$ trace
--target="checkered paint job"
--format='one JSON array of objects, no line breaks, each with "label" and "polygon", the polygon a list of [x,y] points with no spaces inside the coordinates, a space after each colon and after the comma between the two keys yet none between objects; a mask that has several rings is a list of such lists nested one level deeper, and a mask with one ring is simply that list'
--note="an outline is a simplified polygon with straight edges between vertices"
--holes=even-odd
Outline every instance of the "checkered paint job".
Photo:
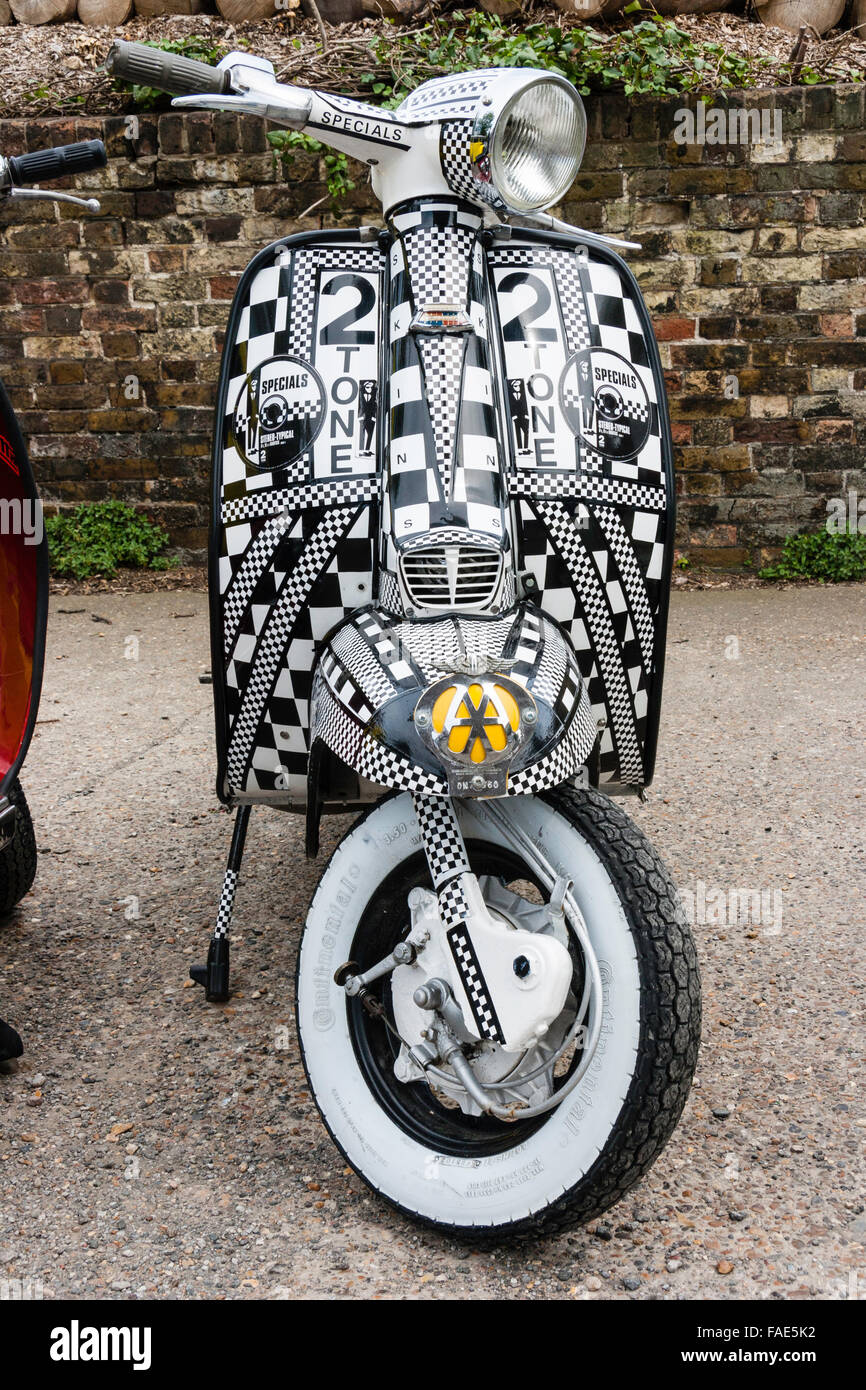
[{"label": "checkered paint job", "polygon": [[[530,571],[539,586],[539,604],[571,637],[596,719],[605,721],[600,744],[600,774],[603,781],[641,785],[649,776],[643,753],[658,718],[657,636],[666,608],[673,485],[662,447],[660,397],[663,385],[653,344],[644,336],[634,288],[614,259],[589,246],[512,242],[489,253],[501,333],[511,323],[511,336],[503,341],[507,405],[512,421],[512,466],[508,488],[515,503],[521,568]],[[649,404],[645,410],[639,402],[640,390],[624,393],[622,421],[648,416],[649,434],[638,455],[628,458],[606,457],[574,436],[562,411],[568,365],[589,349],[618,354],[639,378]],[[529,383],[534,370],[536,394],[550,399],[536,402]],[[541,329],[546,341],[532,340],[532,330]],[[576,391],[567,400],[579,404]]]},{"label": "checkered paint job", "polygon": [[[257,498],[268,496],[267,506],[274,506],[279,495],[293,494],[293,483],[300,488],[316,487],[324,494],[363,481],[363,474],[376,475],[376,456],[362,457],[360,451],[338,470],[331,469],[321,449],[311,448],[287,469],[261,471],[249,467],[233,442],[234,409],[249,373],[273,357],[289,356],[315,365],[328,392],[340,370],[340,354],[331,362],[319,335],[314,334],[317,314],[337,308],[337,295],[344,290],[347,305],[351,303],[352,287],[342,283],[350,275],[373,286],[380,284],[385,260],[380,249],[356,245],[332,246],[302,243],[275,247],[273,258],[240,286],[234,311],[235,333],[224,354],[224,408],[221,470],[222,504],[226,521],[251,516]],[[359,376],[369,373],[378,378],[377,316],[370,314],[363,331],[374,333],[374,341],[366,343],[365,366],[352,362]],[[338,411],[338,402],[328,398],[328,417]],[[322,433],[327,441],[331,434],[327,418]]]},{"label": "checkered paint job", "polygon": [[470,869],[469,864],[451,797],[433,798],[414,796],[413,802],[434,887],[438,892],[449,882]]},{"label": "checkered paint job", "polygon": [[[409,689],[474,656],[483,662],[511,641],[510,660],[574,728],[542,766],[513,774],[510,792],[570,775],[593,729],[577,730],[587,682],[594,716],[608,720],[600,743],[603,780],[639,783],[647,776],[642,754],[658,692],[654,659],[671,515],[660,440],[658,381],[628,281],[594,249],[585,258],[564,246],[513,242],[483,253],[478,212],[453,199],[430,199],[393,213],[391,251],[356,244],[283,246],[242,287],[244,299],[226,358],[225,425],[221,480],[220,590],[226,654],[225,703],[231,753],[230,790],[251,796],[304,786],[316,642],[373,597],[373,539],[381,539],[378,617],[367,614],[366,651],[347,636],[334,657],[351,676],[344,704],[329,687],[330,725],[381,706],[385,691],[378,665],[397,689]],[[301,459],[271,473],[247,468],[229,440],[233,394],[249,370],[272,355],[316,359],[324,276],[347,271],[384,278],[388,371],[378,377],[389,437],[384,486],[376,452],[364,459],[356,436],[349,473],[327,471],[319,440]],[[596,348],[631,356],[650,401],[650,436],[638,458],[610,460],[564,436],[556,390],[546,408],[555,414],[553,457],[520,456],[512,428],[503,444],[507,386],[516,358],[500,366],[488,342],[489,305],[485,261],[498,290],[510,274],[536,275],[550,289],[550,308],[532,323],[553,329],[555,340],[537,350],[539,372],[551,354],[564,365],[575,352]],[[540,606],[575,642],[577,663],[545,640],[533,665],[533,625],[524,619],[519,635],[481,627],[395,624],[398,640],[386,629],[403,610],[396,575],[398,549],[446,537],[493,536],[509,552],[508,494],[518,523],[516,565],[537,577]],[[355,720],[352,766],[379,784],[443,792],[445,780],[363,737]],[[428,297],[464,304],[475,331],[453,336],[408,331],[413,311]],[[504,290],[498,305],[497,335],[513,306]],[[335,511],[346,528],[327,546]]]},{"label": "checkered paint job", "polygon": [[[353,238],[329,243],[301,237],[278,244],[256,260],[239,286],[224,358],[221,385],[222,423],[215,481],[221,524],[217,532],[218,609],[223,642],[222,695],[225,792],[229,795],[303,800],[306,794],[311,690],[317,643],[349,613],[372,598],[381,472],[373,407],[377,398],[381,352],[378,327],[386,258],[377,246],[360,245]],[[264,470],[249,466],[233,441],[235,407],[249,374],[273,358],[312,363],[326,392],[326,419],[321,433],[301,457],[287,465]],[[362,344],[351,357],[356,382],[350,402],[345,380],[339,392],[331,389],[345,373],[340,323],[346,321]],[[371,404],[362,420],[361,394],[366,381]]]},{"label": "checkered paint job", "polygon": [[502,1043],[504,1038],[480,964],[467,927],[469,908],[461,880],[463,875],[471,870],[451,797],[433,798],[415,794],[413,801],[433,884],[437,893],[440,916],[446,929],[446,937],[480,1036]]},{"label": "checkered paint job", "polygon": [[[411,299],[416,311],[432,302],[443,301],[465,305],[468,297],[468,280],[473,246],[480,223],[479,216],[441,204],[427,204],[427,213],[395,214],[392,220],[394,229],[400,236]],[[431,221],[429,213],[444,212],[444,217]]]},{"label": "checkered paint job", "polygon": [[273,488],[260,492],[254,492],[222,502],[221,521],[226,525],[254,518],[288,514],[311,509],[374,501],[377,497],[381,486],[379,478],[345,478],[328,479],[291,488]]},{"label": "checkered paint job", "polygon": [[378,601],[382,608],[395,615],[402,613],[403,605],[398,582],[396,576],[381,569],[379,578]]},{"label": "checkered paint job", "polygon": [[464,664],[479,672],[496,669],[504,654],[509,637],[515,625],[515,615],[511,614],[494,622],[462,618],[456,622],[450,619],[434,623],[399,622],[393,626],[395,642],[408,654],[425,684],[429,684],[451,671],[464,670]]},{"label": "checkered paint job", "polygon": [[413,91],[396,109],[395,114],[407,121],[431,121],[472,115],[493,81],[504,70],[500,69],[487,69],[482,71],[431,79]]},{"label": "checkered paint job", "polygon": [[[613,745],[624,782],[640,784],[643,780],[643,766],[635,697],[646,676],[617,570],[609,566],[610,552],[606,545],[594,551],[588,530],[577,528],[566,504],[556,501],[537,501],[532,508],[545,529],[544,606],[567,628],[579,660],[587,665],[590,698],[599,706],[599,717],[609,715]],[[627,665],[630,651],[637,665]],[[602,758],[609,751],[602,739]]]},{"label": "checkered paint job", "polygon": [[[503,461],[491,355],[486,336],[486,297],[479,234],[482,220],[477,212],[454,200],[428,199],[406,211],[395,211],[391,224],[395,239],[389,258],[390,416],[388,534],[382,556],[384,569],[396,573],[396,548],[436,527],[465,527],[501,541],[507,530]],[[452,303],[466,312],[475,330],[464,335],[408,331],[414,313],[440,301]]]},{"label": "checkered paint job", "polygon": [[319,739],[344,762],[375,784],[423,792],[434,797],[447,795],[446,777],[383,742],[386,705],[401,695],[410,694],[410,710],[429,684],[474,660],[478,670],[502,669],[553,710],[559,722],[559,743],[546,749],[533,765],[521,765],[532,753],[531,746],[519,754],[509,779],[507,795],[554,786],[576,773],[592,752],[597,736],[595,719],[576,662],[557,628],[546,618],[525,608],[494,622],[468,618],[448,618],[424,624],[403,622],[390,625],[388,615],[378,608],[361,611],[333,636],[322,655],[314,681],[311,722],[313,739]]},{"label": "checkered paint job", "polygon": [[446,933],[450,949],[462,981],[478,1031],[481,1037],[497,1043],[504,1043],[505,1039],[488,987],[466,926],[462,923]]},{"label": "checkered paint job", "polygon": [[666,495],[664,487],[649,487],[617,479],[609,479],[592,475],[574,475],[563,470],[556,473],[518,474],[509,478],[509,490],[512,496],[519,497],[576,499],[637,507],[644,510],[662,512],[666,511]]},{"label": "checkered paint job", "polygon": [[380,743],[365,739],[358,749],[355,764],[360,775],[378,785],[433,796],[447,796],[448,790],[445,779],[434,775]]},{"label": "checkered paint job", "polygon": [[[239,695],[236,715],[229,723],[228,766],[231,785],[234,790],[279,789],[279,780],[288,770],[284,765],[276,725],[283,727],[277,702],[289,702],[297,710],[296,693],[292,680],[290,639],[298,640],[295,631],[306,607],[309,623],[312,595],[329,561],[359,516],[356,508],[339,508],[326,512],[306,544],[297,563],[278,588],[272,605],[262,605],[258,615],[252,607],[252,624],[261,623],[252,641],[242,643],[240,634],[227,672],[229,684],[235,684]],[[285,751],[301,751],[300,739],[292,749],[291,738]],[[240,665],[248,666],[241,684]],[[242,662],[247,652],[251,660]]]},{"label": "checkered paint job", "polygon": [[[644,577],[629,535],[617,510],[611,507],[597,507],[595,511],[595,516],[609,546],[619,572],[620,579],[638,637],[645,670],[652,670],[655,627]],[[662,555],[651,558],[648,570],[661,569]],[[654,542],[654,548],[661,550],[658,542]]]},{"label": "checkered paint job", "polygon": [[231,558],[227,556],[227,585],[223,606],[223,634],[224,650],[227,656],[231,651],[234,641],[260,577],[272,559],[281,539],[287,528],[288,518],[284,513],[277,517],[267,520],[246,548],[239,565],[232,571]]},{"label": "checkered paint job", "polygon": [[217,917],[213,935],[217,938],[229,937],[239,875],[235,870],[227,869],[225,874],[218,906]]},{"label": "checkered paint job", "polygon": [[595,745],[598,735],[595,717],[584,687],[581,691],[580,702],[564,739],[541,760],[512,774],[509,780],[509,795],[534,794],[548,788],[559,786],[585,765]]},{"label": "checkered paint job", "polygon": [[425,336],[420,339],[418,345],[423,374],[424,387],[430,414],[436,457],[444,494],[447,498],[452,492],[453,448],[457,434],[457,424],[463,376],[464,341],[460,336]]},{"label": "checkered paint job", "polygon": [[442,888],[438,895],[438,906],[441,919],[446,928],[456,927],[467,920],[469,912],[469,906],[461,879],[459,877],[452,880]]}]

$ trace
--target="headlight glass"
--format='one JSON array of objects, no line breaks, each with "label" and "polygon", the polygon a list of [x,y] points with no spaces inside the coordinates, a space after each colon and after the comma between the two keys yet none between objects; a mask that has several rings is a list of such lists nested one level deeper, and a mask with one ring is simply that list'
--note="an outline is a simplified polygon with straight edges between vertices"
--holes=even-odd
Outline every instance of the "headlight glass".
[{"label": "headlight glass", "polygon": [[518,212],[546,208],[564,196],[577,174],[585,143],[586,123],[583,105],[576,93],[564,82],[542,81],[534,84],[512,98],[496,120],[491,149],[491,174],[494,185],[507,205]]}]

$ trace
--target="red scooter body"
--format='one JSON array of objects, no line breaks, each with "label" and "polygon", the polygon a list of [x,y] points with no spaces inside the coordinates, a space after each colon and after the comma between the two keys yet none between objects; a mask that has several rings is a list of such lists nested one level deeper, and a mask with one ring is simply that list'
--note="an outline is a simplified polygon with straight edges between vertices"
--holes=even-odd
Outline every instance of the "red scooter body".
[{"label": "red scooter body", "polygon": [[0,796],[4,801],[25,757],[35,725],[43,673],[48,591],[48,551],[37,490],[26,448],[6,391],[0,382]]}]

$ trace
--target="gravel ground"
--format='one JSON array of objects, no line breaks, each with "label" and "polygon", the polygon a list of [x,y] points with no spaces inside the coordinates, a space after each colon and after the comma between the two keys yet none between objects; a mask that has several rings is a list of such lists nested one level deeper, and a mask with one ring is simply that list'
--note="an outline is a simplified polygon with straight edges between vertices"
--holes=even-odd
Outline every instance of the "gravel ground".
[{"label": "gravel ground", "polygon": [[[707,1008],[702,1060],[684,1120],[651,1175],[603,1221],[554,1240],[482,1251],[425,1232],[385,1209],[346,1168],[317,1119],[294,1048],[289,982],[301,924],[319,869],[303,859],[300,822],[263,810],[253,816],[238,904],[233,1002],[211,1007],[185,977],[190,963],[203,958],[231,829],[212,792],[210,691],[196,680],[208,661],[204,595],[192,591],[54,597],[40,726],[24,773],[42,850],[36,888],[0,934],[0,1011],[25,1034],[26,1056],[0,1076],[0,1136],[4,1197],[0,1214],[0,1278],[43,1280],[46,1296],[148,1297],[837,1298],[866,1295],[862,1096],[855,1036],[863,989],[866,588],[681,593],[674,596],[660,764],[650,800],[636,812],[696,904]],[[717,888],[765,891],[764,921],[725,923],[714,910]],[[324,826],[325,854],[346,826],[342,818]]]}]

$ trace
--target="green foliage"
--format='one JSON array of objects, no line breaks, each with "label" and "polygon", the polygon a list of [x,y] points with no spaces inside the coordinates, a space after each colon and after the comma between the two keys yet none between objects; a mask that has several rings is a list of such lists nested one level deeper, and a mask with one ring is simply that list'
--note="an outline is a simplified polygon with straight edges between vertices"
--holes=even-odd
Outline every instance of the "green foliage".
[{"label": "green foliage", "polygon": [[82,505],[67,513],[45,517],[45,524],[52,569],[56,575],[82,579],[97,575],[112,577],[119,565],[164,571],[178,562],[162,555],[170,540],[167,532],[123,502],[111,500]]},{"label": "green foliage", "polygon": [[323,160],[326,172],[326,183],[335,211],[345,195],[356,187],[355,181],[349,176],[348,158],[344,153],[329,149],[320,142],[300,132],[285,130],[269,131],[267,138],[272,147],[278,152],[285,172],[291,166],[298,151],[319,155]]},{"label": "green foliage", "polygon": [[586,95],[592,88],[622,87],[626,94],[674,95],[681,92],[736,88],[754,84],[760,64],[727,51],[723,45],[697,40],[653,12],[629,27],[605,33],[588,26],[570,27],[536,22],[515,33],[496,17],[477,10],[469,14],[455,10],[446,21],[434,20],[418,29],[394,29],[385,36],[374,37],[369,50],[385,72],[363,74],[362,81],[384,105],[396,105],[407,92],[432,75],[489,66],[538,67],[561,73]]},{"label": "green foliage", "polygon": [[[213,66],[215,66],[228,51],[227,47],[201,35],[189,35],[177,40],[167,40],[147,45],[161,50]],[[138,108],[143,109],[151,109],[168,100],[167,94],[160,89],[129,83],[120,79],[115,79],[115,84],[121,91],[130,91]]]},{"label": "green foliage", "polygon": [[760,578],[789,580],[810,579],[831,583],[866,579],[866,535],[850,531],[832,533],[823,529],[815,533],[805,533],[788,537],[778,562],[761,570]]},{"label": "green foliage", "polygon": [[691,563],[689,557],[686,555],[680,555],[675,562],[676,567],[683,570],[689,568]]}]

